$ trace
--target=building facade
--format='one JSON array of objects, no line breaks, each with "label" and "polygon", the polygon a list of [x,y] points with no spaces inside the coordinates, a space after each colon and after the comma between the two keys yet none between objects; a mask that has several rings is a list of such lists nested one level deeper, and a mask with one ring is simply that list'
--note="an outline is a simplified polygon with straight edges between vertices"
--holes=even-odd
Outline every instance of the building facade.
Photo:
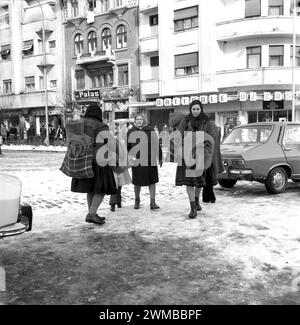
[{"label": "building facade", "polygon": [[[1,116],[8,128],[12,126],[16,128],[21,139],[23,139],[23,131],[33,125],[36,135],[39,135],[41,123],[45,123],[45,105],[48,109],[49,123],[55,127],[59,124],[63,124],[63,103],[64,75],[64,46],[62,16],[59,2],[46,0],[42,1],[34,0],[13,0],[9,1],[0,0],[0,46],[1,50],[0,65],[0,108]],[[45,38],[45,49],[43,42],[43,34]],[[47,84],[45,92],[45,79]]]},{"label": "building facade", "polygon": [[139,102],[139,55],[138,32],[138,2],[131,0],[69,0],[64,2],[64,10],[66,49],[66,87],[72,97],[81,108],[82,114],[91,102],[97,102],[101,105],[104,112],[104,121],[109,122],[115,119],[128,118],[132,115],[127,106],[130,102]]},{"label": "building facade", "polygon": [[[206,1],[200,0],[165,1],[151,0],[140,0],[140,37],[141,59],[141,93],[142,103],[137,103],[147,114],[152,123],[160,127],[168,121],[168,114],[173,111],[187,112],[189,102],[198,97],[204,105],[205,112],[223,128],[226,122],[234,124],[238,121],[245,123],[268,120],[292,120],[292,88],[293,73],[295,82],[295,120],[300,120],[299,100],[300,72],[300,18],[297,11],[294,20],[290,0],[239,0],[235,1],[219,0]],[[294,30],[296,35],[295,65],[293,67],[293,34]]]}]

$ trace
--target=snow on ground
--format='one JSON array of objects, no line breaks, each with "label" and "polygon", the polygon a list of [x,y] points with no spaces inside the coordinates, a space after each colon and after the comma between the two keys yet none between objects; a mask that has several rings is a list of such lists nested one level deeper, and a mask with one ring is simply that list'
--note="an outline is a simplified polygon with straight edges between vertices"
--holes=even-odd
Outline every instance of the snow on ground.
[{"label": "snow on ground", "polygon": [[[151,242],[155,242],[161,238],[172,238],[179,241],[190,240],[218,251],[226,262],[232,265],[243,274],[244,282],[240,284],[245,288],[261,286],[274,297],[291,293],[297,291],[297,277],[300,273],[300,184],[290,183],[285,193],[278,195],[269,195],[262,184],[245,182],[241,182],[232,189],[224,189],[217,185],[216,190],[217,204],[202,204],[203,210],[195,220],[188,220],[189,205],[185,189],[174,185],[176,165],[171,163],[165,164],[160,171],[160,182],[157,188],[157,201],[162,209],[154,212],[149,210],[149,196],[147,188],[142,190],[142,208],[138,211],[133,209],[134,195],[132,186],[128,186],[123,189],[123,208],[113,213],[109,212],[108,197],[98,212],[108,220],[104,227],[96,227],[85,224],[86,206],[85,195],[70,193],[70,178],[66,177],[58,170],[64,155],[60,153],[31,153],[15,154],[7,152],[0,160],[0,172],[5,172],[19,177],[23,184],[23,199],[34,207],[34,226],[32,234],[41,234],[65,231],[69,235],[69,229],[80,229],[87,226],[97,234],[118,234],[134,232]],[[259,303],[259,297],[252,299],[249,303]],[[280,277],[286,280],[279,282]]]}]

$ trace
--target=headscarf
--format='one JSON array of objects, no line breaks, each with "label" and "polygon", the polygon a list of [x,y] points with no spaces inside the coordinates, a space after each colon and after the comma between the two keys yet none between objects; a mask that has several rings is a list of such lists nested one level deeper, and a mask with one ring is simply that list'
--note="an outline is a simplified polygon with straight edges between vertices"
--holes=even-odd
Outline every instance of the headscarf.
[{"label": "headscarf", "polygon": [[[200,100],[195,100],[191,102],[189,109],[190,109],[190,113],[188,116],[191,122],[191,127],[192,125],[193,130],[198,130],[201,124],[206,120],[208,121],[209,119],[207,115],[203,112],[203,106]],[[201,109],[201,113],[196,117],[194,116],[192,112],[192,107],[195,105],[199,105]]]},{"label": "headscarf", "polygon": [[103,122],[102,115],[102,111],[99,105],[95,103],[91,104],[90,104],[87,109],[84,117],[87,118],[94,118],[98,120],[99,122]]}]

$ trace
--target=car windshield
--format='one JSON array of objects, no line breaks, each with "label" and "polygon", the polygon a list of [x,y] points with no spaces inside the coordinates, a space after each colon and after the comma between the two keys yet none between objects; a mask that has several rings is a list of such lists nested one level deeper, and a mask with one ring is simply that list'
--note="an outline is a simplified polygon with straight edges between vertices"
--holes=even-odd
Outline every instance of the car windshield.
[{"label": "car windshield", "polygon": [[272,126],[270,125],[263,125],[259,126],[249,126],[234,128],[231,132],[226,138],[223,142],[223,144],[244,144],[263,143],[267,141],[270,135],[272,130]]}]

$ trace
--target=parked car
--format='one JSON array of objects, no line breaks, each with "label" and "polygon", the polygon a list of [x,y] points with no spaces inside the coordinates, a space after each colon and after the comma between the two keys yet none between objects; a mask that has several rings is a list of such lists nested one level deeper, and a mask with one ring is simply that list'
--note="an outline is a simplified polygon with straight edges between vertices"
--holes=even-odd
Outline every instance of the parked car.
[{"label": "parked car", "polygon": [[289,178],[296,182],[300,182],[300,123],[265,122],[267,123],[256,123],[238,126],[233,129],[222,142],[221,147],[222,158],[225,170],[223,173],[218,174],[218,181],[221,186],[228,188],[232,187],[240,180],[256,181],[265,184],[266,189],[269,193],[276,194],[283,192],[287,185]]},{"label": "parked car", "polygon": [[31,231],[32,227],[32,209],[30,205],[26,204],[20,205],[21,191],[21,181],[16,177],[9,175],[0,173],[0,239],[10,236],[21,234],[27,231]]}]

